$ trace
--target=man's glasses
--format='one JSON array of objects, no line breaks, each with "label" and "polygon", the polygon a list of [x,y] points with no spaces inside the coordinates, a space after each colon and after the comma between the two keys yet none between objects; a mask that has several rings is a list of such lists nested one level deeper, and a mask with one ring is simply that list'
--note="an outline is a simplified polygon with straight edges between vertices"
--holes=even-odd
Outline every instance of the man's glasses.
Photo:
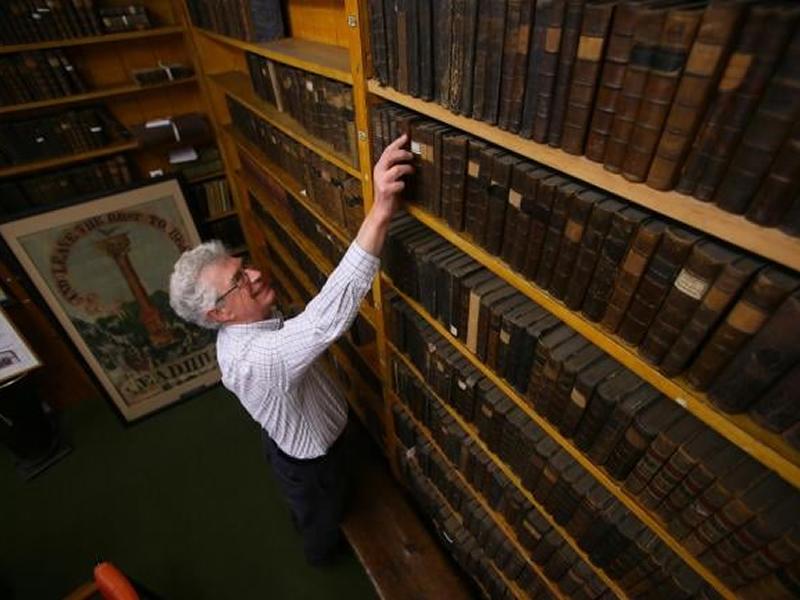
[{"label": "man's glasses", "polygon": [[215,307],[220,307],[227,297],[236,290],[248,285],[250,284],[250,279],[246,272],[246,270],[251,268],[249,264],[243,263],[235,273],[232,278],[232,286],[217,298],[215,302]]}]

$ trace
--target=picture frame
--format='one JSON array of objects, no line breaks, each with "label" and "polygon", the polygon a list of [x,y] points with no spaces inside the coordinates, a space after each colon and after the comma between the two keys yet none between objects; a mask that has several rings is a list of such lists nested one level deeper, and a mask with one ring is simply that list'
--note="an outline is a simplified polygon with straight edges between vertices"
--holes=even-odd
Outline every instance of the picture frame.
[{"label": "picture frame", "polygon": [[135,420],[219,381],[215,350],[215,332],[192,325],[180,319],[169,306],[168,285],[173,265],[182,252],[201,242],[177,179],[170,178],[0,225],[0,232],[36,287],[126,421]]},{"label": "picture frame", "polygon": [[0,307],[0,385],[7,383],[41,366],[42,362],[28,344],[4,310]]}]

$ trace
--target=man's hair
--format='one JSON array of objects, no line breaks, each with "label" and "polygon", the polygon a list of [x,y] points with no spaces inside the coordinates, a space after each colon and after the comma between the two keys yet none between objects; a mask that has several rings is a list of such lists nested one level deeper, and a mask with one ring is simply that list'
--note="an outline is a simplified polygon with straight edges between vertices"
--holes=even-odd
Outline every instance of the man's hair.
[{"label": "man's hair", "polygon": [[194,248],[183,253],[176,262],[170,280],[169,292],[170,298],[170,305],[177,315],[186,320],[206,328],[213,329],[219,328],[219,324],[207,318],[207,312],[214,308],[218,292],[209,285],[203,284],[200,279],[200,275],[205,268],[228,256],[227,252],[223,244],[218,240],[213,240],[201,244]]}]

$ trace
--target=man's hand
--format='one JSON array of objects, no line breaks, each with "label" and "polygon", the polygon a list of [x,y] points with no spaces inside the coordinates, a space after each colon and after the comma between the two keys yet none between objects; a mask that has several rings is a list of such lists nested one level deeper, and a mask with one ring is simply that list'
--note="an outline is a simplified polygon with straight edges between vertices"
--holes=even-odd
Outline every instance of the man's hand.
[{"label": "man's hand", "polygon": [[384,151],[375,166],[373,175],[374,199],[372,207],[361,226],[356,239],[362,249],[376,256],[380,254],[384,241],[389,222],[399,203],[399,194],[406,187],[401,177],[413,173],[413,167],[407,163],[413,156],[411,152],[401,148],[407,142],[408,136],[404,134],[392,142]]},{"label": "man's hand", "polygon": [[408,136],[404,134],[387,146],[375,166],[373,175],[374,193],[374,204],[371,212],[376,213],[376,217],[384,219],[388,221],[396,210],[400,192],[405,188],[405,182],[401,180],[403,176],[413,173],[413,167],[407,162],[413,158],[413,154],[401,147],[408,142]]}]

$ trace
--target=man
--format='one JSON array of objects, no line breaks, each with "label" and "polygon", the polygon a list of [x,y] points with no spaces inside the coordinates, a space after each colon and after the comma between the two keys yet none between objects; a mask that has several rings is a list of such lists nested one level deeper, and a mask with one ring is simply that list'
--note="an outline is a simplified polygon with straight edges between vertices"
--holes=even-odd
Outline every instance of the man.
[{"label": "man", "polygon": [[178,315],[201,326],[218,329],[217,356],[224,386],[235,393],[248,413],[261,425],[266,454],[277,481],[290,506],[293,520],[302,534],[306,560],[313,565],[325,564],[339,544],[339,522],[343,513],[346,475],[340,438],[347,421],[347,403],[315,359],[350,327],[376,273],[387,229],[404,185],[401,177],[412,172],[410,152],[401,149],[407,138],[403,135],[386,148],[374,169],[374,202],[352,244],[319,293],[296,318],[285,319],[274,311],[275,295],[267,277],[227,254],[219,242],[208,242],[184,253],[176,263],[170,282],[170,304]]}]

